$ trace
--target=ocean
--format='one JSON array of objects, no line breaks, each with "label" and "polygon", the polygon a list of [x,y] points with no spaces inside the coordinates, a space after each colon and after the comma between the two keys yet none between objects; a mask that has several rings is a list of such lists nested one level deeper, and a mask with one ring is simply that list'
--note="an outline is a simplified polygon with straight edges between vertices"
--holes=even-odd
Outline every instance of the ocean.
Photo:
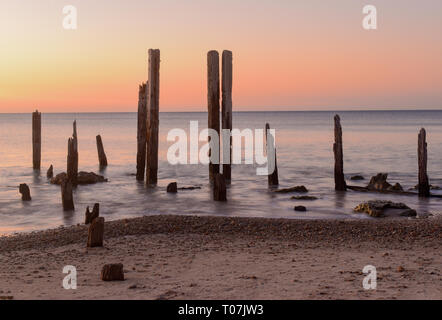
[{"label": "ocean", "polygon": [[[72,225],[84,222],[85,207],[100,203],[100,215],[110,220],[148,215],[168,214],[179,215],[204,215],[304,219],[338,219],[349,218],[370,219],[364,215],[353,212],[354,207],[364,200],[381,199],[403,202],[423,214],[442,215],[442,199],[421,199],[411,196],[359,193],[351,191],[343,194],[334,192],[333,167],[333,117],[336,112],[341,116],[344,147],[344,168],[348,184],[363,186],[368,183],[370,177],[380,172],[389,173],[389,183],[399,182],[406,190],[417,184],[417,136],[421,127],[426,127],[428,146],[428,170],[431,184],[442,186],[442,111],[357,111],[319,112],[234,112],[233,117],[233,128],[263,129],[267,121],[276,131],[276,137],[280,188],[305,185],[318,200],[309,202],[289,200],[291,195],[268,192],[267,176],[257,176],[255,165],[232,165],[232,182],[228,189],[228,203],[212,202],[208,174],[208,166],[200,164],[172,165],[167,162],[167,149],[173,142],[166,141],[167,134],[171,129],[180,128],[188,132],[190,121],[198,121],[200,130],[207,128],[207,113],[160,113],[159,185],[155,188],[148,188],[135,180],[136,164],[137,113],[78,113],[42,114],[42,167],[40,173],[32,170],[32,114],[0,114],[0,235]],[[110,182],[77,187],[74,191],[75,212],[66,212],[62,209],[60,187],[49,183],[45,172],[52,163],[55,174],[66,171],[67,140],[72,134],[72,123],[77,120],[80,171],[93,171],[107,177]],[[100,172],[95,139],[96,134],[101,134],[109,164],[107,168]],[[177,181],[179,186],[200,186],[201,190],[181,191],[177,194],[166,194],[167,184]],[[32,202],[22,202],[18,189],[19,183],[27,183],[31,190]],[[365,176],[365,181],[350,182],[349,178],[356,174]],[[307,212],[294,212],[294,205],[306,205]]]}]

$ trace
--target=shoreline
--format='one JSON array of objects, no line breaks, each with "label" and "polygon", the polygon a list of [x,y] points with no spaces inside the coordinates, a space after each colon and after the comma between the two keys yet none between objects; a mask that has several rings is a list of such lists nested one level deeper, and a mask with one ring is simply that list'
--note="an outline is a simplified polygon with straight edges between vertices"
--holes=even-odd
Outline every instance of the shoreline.
[{"label": "shoreline", "polygon": [[[0,237],[0,297],[12,297],[16,299],[397,299],[442,299],[441,250],[442,220],[439,216],[422,219],[336,220],[301,220],[184,216],[161,215],[105,222],[104,248],[86,248],[88,226],[82,225]],[[100,280],[100,269],[105,263],[120,263],[124,265],[126,281],[106,283]],[[362,289],[363,269],[367,265],[376,265],[378,276],[378,290],[369,291]],[[62,286],[63,275],[62,270],[65,265],[75,265],[78,271],[78,290],[65,290]]]}]

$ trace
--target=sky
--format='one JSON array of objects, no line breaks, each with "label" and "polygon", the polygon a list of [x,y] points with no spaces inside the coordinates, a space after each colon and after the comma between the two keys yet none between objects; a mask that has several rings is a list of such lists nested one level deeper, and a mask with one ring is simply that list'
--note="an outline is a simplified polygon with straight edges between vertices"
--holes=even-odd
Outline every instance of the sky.
[{"label": "sky", "polygon": [[[438,0],[206,0],[129,0],[0,0],[0,112],[30,112],[36,109],[45,112],[131,112],[137,110],[138,85],[147,79],[147,53],[149,48],[159,48],[161,52],[160,81],[160,111],[204,111],[207,107],[206,60],[208,50],[231,50],[233,54],[233,104],[236,111],[262,110],[433,109],[442,109],[442,1]],[[362,28],[363,8],[367,4],[376,5],[378,29],[369,31]],[[62,11],[64,5],[75,5],[78,15],[78,30],[65,30],[62,23],[65,16]]]}]

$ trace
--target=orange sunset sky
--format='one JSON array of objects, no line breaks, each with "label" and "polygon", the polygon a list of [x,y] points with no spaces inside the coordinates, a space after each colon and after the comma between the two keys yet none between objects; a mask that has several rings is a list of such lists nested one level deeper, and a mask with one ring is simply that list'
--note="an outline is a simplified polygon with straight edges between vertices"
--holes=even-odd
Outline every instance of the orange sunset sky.
[{"label": "orange sunset sky", "polygon": [[[92,0],[0,0],[0,112],[30,112],[37,108],[44,112],[74,112],[137,111],[138,84],[147,79],[147,50],[152,47],[161,49],[161,70],[160,111],[202,111],[206,109],[206,54],[210,49],[234,51],[234,110],[298,110],[359,109],[442,109],[442,0],[392,0],[384,1],[334,0],[208,0],[114,1]],[[370,31],[362,29],[362,8],[368,4],[376,5],[378,12],[378,30]],[[62,26],[63,16],[62,9],[64,5],[75,5],[78,10],[78,30],[65,30]]]}]

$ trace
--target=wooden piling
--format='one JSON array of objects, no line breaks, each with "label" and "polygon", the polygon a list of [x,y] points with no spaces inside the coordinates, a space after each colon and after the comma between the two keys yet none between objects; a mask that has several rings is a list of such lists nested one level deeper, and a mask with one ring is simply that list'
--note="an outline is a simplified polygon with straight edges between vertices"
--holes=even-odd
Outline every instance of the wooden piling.
[{"label": "wooden piling", "polygon": [[50,179],[53,177],[53,165],[51,164],[47,171],[47,178]]},{"label": "wooden piling", "polygon": [[89,228],[88,232],[88,236],[87,247],[102,247],[103,245],[104,229],[104,218],[102,217],[96,217],[92,222]]},{"label": "wooden piling", "polygon": [[41,165],[41,113],[39,113],[37,109],[32,115],[32,133],[33,155],[33,169],[38,170],[40,169]]},{"label": "wooden piling", "polygon": [[[207,58],[207,64],[208,98],[208,128],[215,130],[218,134],[218,150],[213,150],[210,147],[209,154],[211,158],[209,165],[209,179],[212,183],[214,181],[215,175],[219,173],[219,144],[220,122],[219,115],[220,117],[220,96],[219,63],[219,55],[217,51],[209,51]],[[216,157],[212,154],[213,152],[218,153]],[[209,143],[211,138],[209,136]]]},{"label": "wooden piling", "polygon": [[73,186],[72,181],[68,180],[69,179],[64,179],[61,184],[61,190],[62,200],[63,210],[68,211],[73,210],[75,209],[73,199]]},{"label": "wooden piling", "polygon": [[69,138],[68,141],[68,145],[67,166],[67,180],[69,180],[74,186],[77,185],[77,174],[75,165],[76,161],[75,142],[74,138]]},{"label": "wooden piling", "polygon": [[335,185],[335,191],[346,191],[347,188],[344,176],[343,161],[343,154],[342,133],[342,129],[339,115],[335,115],[334,120],[334,130],[335,142],[333,146],[334,155],[335,161],[334,173]]},{"label": "wooden piling", "polygon": [[19,192],[22,196],[22,201],[31,201],[32,199],[30,192],[30,189],[28,185],[24,183],[25,184],[20,184],[19,188]]},{"label": "wooden piling", "polygon": [[418,136],[418,166],[419,170],[418,177],[419,181],[418,185],[419,195],[421,197],[430,197],[430,189],[429,180],[427,172],[427,149],[426,134],[426,130],[422,127]]},{"label": "wooden piling", "polygon": [[[232,60],[233,60],[231,51],[224,50],[222,56],[222,130],[229,130],[231,134],[232,126],[232,87],[233,71]],[[223,174],[226,180],[231,181],[231,171],[232,149],[232,138],[230,134],[228,141],[223,140],[223,150],[230,150],[229,155],[224,155],[223,151]]]},{"label": "wooden piling", "polygon": [[93,205],[95,206],[94,207],[91,212],[90,210],[89,212],[89,207],[86,208],[86,210],[84,222],[86,224],[91,224],[94,219],[99,217],[100,215],[100,205],[101,204],[97,203]]},{"label": "wooden piling", "polygon": [[101,135],[97,135],[96,138],[97,150],[98,152],[99,164],[101,168],[105,167],[108,165],[107,158],[105,153],[103,144],[102,140]]},{"label": "wooden piling", "polygon": [[158,180],[158,158],[159,130],[159,93],[160,79],[159,75],[160,63],[160,49],[149,49],[149,59],[147,99],[147,115],[148,113],[147,130],[146,167],[146,185],[156,185]]},{"label": "wooden piling", "polygon": [[267,160],[269,164],[269,158],[271,150],[274,150],[274,167],[275,165],[273,172],[268,175],[268,185],[271,186],[278,186],[279,184],[278,170],[277,163],[277,156],[275,142],[273,138],[274,137],[268,134],[268,133],[270,129],[270,125],[266,122],[265,133],[266,140]]},{"label": "wooden piling", "polygon": [[144,83],[139,86],[138,111],[137,138],[137,168],[136,179],[139,181],[144,181],[145,170],[146,166],[146,158],[147,136],[147,85],[148,84]]},{"label": "wooden piling", "polygon": [[217,173],[214,178],[213,193],[213,197],[215,201],[221,201],[219,202],[227,201],[226,190],[226,183],[225,179],[223,175],[219,173]]},{"label": "wooden piling", "polygon": [[73,182],[75,186],[77,182],[78,170],[78,141],[77,132],[76,119],[73,123],[73,136],[72,134],[73,140],[73,155],[72,153],[73,159],[73,175],[74,179]]}]

